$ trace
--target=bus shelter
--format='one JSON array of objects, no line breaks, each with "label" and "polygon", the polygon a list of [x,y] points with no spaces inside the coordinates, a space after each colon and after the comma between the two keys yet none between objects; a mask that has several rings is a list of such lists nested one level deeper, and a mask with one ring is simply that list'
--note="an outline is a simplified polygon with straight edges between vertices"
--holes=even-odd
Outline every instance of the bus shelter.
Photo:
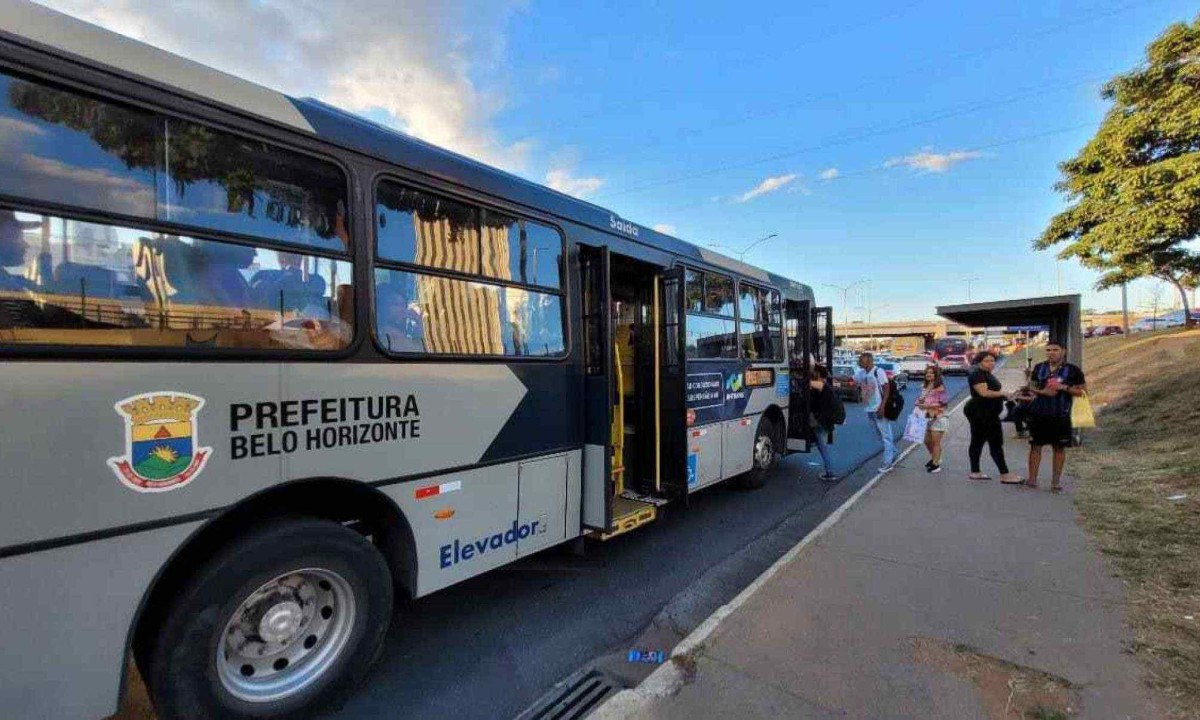
[{"label": "bus shelter", "polygon": [[1040,327],[1048,330],[1050,338],[1065,345],[1070,361],[1083,366],[1083,349],[1081,299],[1079,294],[1052,296],[940,306],[935,309],[939,316],[968,327],[988,328],[999,327]]}]

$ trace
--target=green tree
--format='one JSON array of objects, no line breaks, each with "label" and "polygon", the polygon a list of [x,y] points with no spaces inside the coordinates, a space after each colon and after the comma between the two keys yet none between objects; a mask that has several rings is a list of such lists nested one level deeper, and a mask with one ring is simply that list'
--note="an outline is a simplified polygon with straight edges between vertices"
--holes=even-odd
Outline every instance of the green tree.
[{"label": "green tree", "polygon": [[1103,272],[1096,289],[1109,288],[1141,277],[1155,277],[1172,284],[1179,293],[1185,311],[1189,309],[1187,289],[1190,279],[1200,273],[1200,256],[1194,243],[1200,236],[1200,16],[1194,22],[1174,24],[1148,46],[1144,65],[1110,80],[1103,88],[1103,97],[1114,102],[1095,135],[1074,158],[1059,165],[1063,178],[1055,187],[1068,198],[1069,208],[1054,217],[1033,246],[1041,251],[1063,243],[1058,258],[1077,258],[1084,266]]}]

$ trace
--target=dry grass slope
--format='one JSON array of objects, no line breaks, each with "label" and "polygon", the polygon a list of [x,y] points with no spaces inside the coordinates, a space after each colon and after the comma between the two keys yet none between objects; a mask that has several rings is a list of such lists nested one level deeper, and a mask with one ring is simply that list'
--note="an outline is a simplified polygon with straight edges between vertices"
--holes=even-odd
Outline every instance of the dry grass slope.
[{"label": "dry grass slope", "polygon": [[1150,682],[1165,695],[1172,718],[1200,718],[1200,441],[1200,329],[1097,339],[1087,344],[1086,369],[1093,400],[1099,410],[1098,429],[1088,432],[1084,448],[1073,468],[1079,477],[1078,503],[1084,522],[1129,588],[1135,642],[1130,651],[1142,660]]}]

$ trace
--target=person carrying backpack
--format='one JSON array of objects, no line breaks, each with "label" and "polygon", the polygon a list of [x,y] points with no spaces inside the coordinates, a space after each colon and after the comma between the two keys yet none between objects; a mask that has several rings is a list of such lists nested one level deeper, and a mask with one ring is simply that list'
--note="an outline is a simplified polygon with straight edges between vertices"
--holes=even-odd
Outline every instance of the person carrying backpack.
[{"label": "person carrying backpack", "polygon": [[844,422],[845,412],[840,400],[833,390],[827,369],[819,365],[814,365],[810,384],[810,427],[815,437],[816,445],[822,461],[823,471],[820,480],[831,482],[838,479],[833,470],[828,444],[828,437],[834,425]]},{"label": "person carrying backpack", "polygon": [[897,417],[903,399],[899,397],[894,384],[889,379],[884,371],[875,365],[873,355],[867,352],[860,354],[858,362],[860,369],[856,372],[855,379],[863,391],[863,401],[869,422],[881,439],[883,447],[883,463],[879,469],[879,473],[891,471],[897,455],[892,421]]}]

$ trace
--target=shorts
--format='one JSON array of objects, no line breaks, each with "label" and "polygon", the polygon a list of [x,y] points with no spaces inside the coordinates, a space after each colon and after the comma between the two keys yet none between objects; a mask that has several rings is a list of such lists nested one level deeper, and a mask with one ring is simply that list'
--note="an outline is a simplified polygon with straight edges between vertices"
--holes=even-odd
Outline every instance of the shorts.
[{"label": "shorts", "polygon": [[946,433],[949,428],[949,419],[944,413],[936,418],[929,420],[928,427],[932,432]]},{"label": "shorts", "polygon": [[1051,445],[1055,448],[1064,448],[1071,447],[1073,443],[1073,434],[1070,419],[1065,417],[1034,415],[1029,415],[1028,421],[1030,436],[1030,445],[1035,446]]}]

